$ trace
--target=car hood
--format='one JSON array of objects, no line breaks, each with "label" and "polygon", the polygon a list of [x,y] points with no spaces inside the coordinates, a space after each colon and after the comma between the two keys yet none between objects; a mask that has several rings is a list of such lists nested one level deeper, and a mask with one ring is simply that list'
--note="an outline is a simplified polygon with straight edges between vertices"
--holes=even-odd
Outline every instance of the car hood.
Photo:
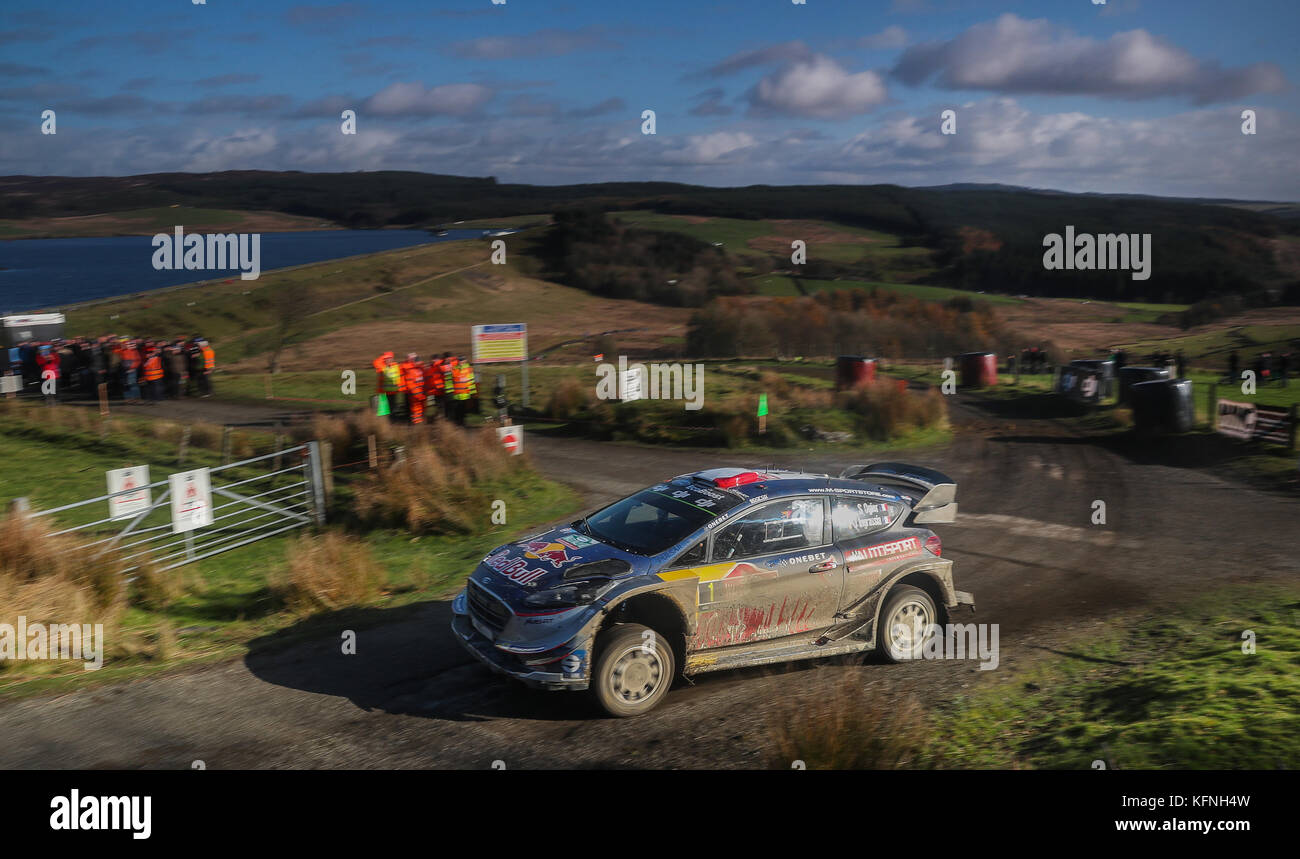
[{"label": "car hood", "polygon": [[591,577],[620,578],[638,574],[649,567],[649,559],[629,553],[597,540],[566,526],[550,530],[497,548],[481,562],[476,580],[482,580],[485,571],[495,590],[532,592],[557,586],[569,581]]}]

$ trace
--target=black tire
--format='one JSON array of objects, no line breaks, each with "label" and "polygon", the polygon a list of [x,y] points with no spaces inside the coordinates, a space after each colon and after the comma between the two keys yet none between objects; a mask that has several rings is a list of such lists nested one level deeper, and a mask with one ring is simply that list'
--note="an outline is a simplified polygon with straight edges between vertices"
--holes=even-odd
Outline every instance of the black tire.
[{"label": "black tire", "polygon": [[628,623],[614,626],[600,634],[596,641],[591,690],[602,709],[611,716],[620,717],[638,716],[650,711],[662,701],[675,680],[675,658],[670,644],[663,636],[640,624]]},{"label": "black tire", "polygon": [[[939,619],[933,599],[923,589],[909,585],[897,585],[889,593],[879,614],[877,634],[877,653],[887,662],[895,663],[921,658],[924,634],[930,624],[937,624]],[[911,632],[919,619],[922,634],[918,640]],[[893,635],[891,631],[895,624],[902,625],[898,635]]]}]

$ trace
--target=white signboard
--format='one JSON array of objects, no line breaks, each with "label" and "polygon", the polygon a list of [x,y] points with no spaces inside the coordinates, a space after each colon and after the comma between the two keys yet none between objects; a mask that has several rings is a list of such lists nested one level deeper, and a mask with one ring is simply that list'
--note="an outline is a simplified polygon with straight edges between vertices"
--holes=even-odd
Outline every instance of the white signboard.
[{"label": "white signboard", "polygon": [[527,361],[527,335],[526,322],[513,324],[492,324],[472,326],[472,363],[477,364]]},{"label": "white signboard", "polygon": [[147,465],[106,471],[108,493],[110,494],[109,505],[110,519],[114,521],[128,519],[150,508],[151,502],[149,467]]},{"label": "white signboard", "polygon": [[1254,437],[1258,418],[1257,407],[1252,403],[1235,402],[1219,398],[1217,405],[1218,414],[1216,424],[1217,433],[1244,440],[1249,440]]},{"label": "white signboard", "polygon": [[21,392],[22,386],[22,377],[18,375],[4,375],[0,377],[0,394],[16,394]]},{"label": "white signboard", "polygon": [[46,313],[40,314],[19,315],[2,317],[4,326],[17,328],[38,325],[60,325],[65,323],[65,315],[60,313]]},{"label": "white signboard", "polygon": [[520,426],[505,426],[503,427],[498,427],[496,431],[499,439],[508,452],[514,455],[518,455],[522,454],[523,441],[523,428]]},{"label": "white signboard", "polygon": [[169,476],[171,499],[172,533],[180,533],[189,531],[212,524],[213,518],[209,476],[209,469],[202,468],[190,471],[175,473]]}]

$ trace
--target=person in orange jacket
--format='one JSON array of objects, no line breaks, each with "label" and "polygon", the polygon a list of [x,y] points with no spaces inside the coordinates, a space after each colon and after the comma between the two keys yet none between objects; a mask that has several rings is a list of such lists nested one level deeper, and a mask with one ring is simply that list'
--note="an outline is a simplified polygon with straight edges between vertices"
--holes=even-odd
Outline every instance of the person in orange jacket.
[{"label": "person in orange jacket", "polygon": [[455,401],[453,396],[454,386],[454,373],[459,359],[450,353],[445,353],[442,360],[443,378],[443,406],[444,416],[450,420],[455,420]]},{"label": "person in orange jacket", "polygon": [[143,364],[143,377],[146,383],[146,388],[150,404],[155,405],[162,400],[164,370],[161,355],[157,348],[153,348],[148,351],[148,355]]},{"label": "person in orange jacket", "polygon": [[445,384],[444,371],[441,358],[434,357],[425,365],[424,373],[426,400],[427,406],[430,402],[436,411],[441,409],[445,392]]},{"label": "person in orange jacket", "polygon": [[125,341],[120,352],[120,365],[123,375],[123,386],[124,400],[129,403],[140,403],[139,371],[141,363],[141,356],[136,343],[131,341]]},{"label": "person in orange jacket", "polygon": [[400,365],[403,383],[406,395],[407,411],[410,423],[414,425],[424,423],[425,397],[425,385],[423,368],[416,353],[409,353],[406,360]]}]

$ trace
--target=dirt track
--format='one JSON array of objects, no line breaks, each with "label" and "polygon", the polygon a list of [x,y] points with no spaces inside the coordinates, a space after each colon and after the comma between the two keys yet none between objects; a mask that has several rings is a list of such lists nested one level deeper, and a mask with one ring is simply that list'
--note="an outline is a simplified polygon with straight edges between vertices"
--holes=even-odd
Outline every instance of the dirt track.
[{"label": "dirt track", "polygon": [[[661,709],[634,721],[601,718],[580,695],[526,691],[491,675],[464,656],[447,631],[448,604],[429,602],[360,632],[358,656],[341,656],[335,637],[285,649],[263,649],[243,661],[90,691],[0,703],[0,767],[190,767],[198,759],[211,768],[297,768],[488,767],[497,759],[510,768],[593,766],[672,767],[751,767],[767,765],[766,739],[774,713],[815,697],[831,683],[849,679],[893,700],[943,698],[1064,643],[1113,613],[1154,606],[1180,592],[1234,581],[1298,576],[1293,537],[1299,501],[1259,493],[1197,470],[1138,463],[1069,435],[1053,422],[993,418],[960,404],[954,409],[959,431],[951,447],[911,457],[959,479],[960,524],[940,527],[946,554],[955,560],[958,586],[976,594],[979,622],[1001,624],[1001,669],[980,673],[972,662],[934,662],[897,666],[820,663],[710,675],[672,691]],[[750,463],[742,456],[538,439],[530,443],[533,455],[546,472],[578,484],[596,505],[668,475],[709,465]],[[838,472],[853,456],[793,455],[776,462]],[[1090,525],[1094,499],[1107,503],[1107,526]]]}]

